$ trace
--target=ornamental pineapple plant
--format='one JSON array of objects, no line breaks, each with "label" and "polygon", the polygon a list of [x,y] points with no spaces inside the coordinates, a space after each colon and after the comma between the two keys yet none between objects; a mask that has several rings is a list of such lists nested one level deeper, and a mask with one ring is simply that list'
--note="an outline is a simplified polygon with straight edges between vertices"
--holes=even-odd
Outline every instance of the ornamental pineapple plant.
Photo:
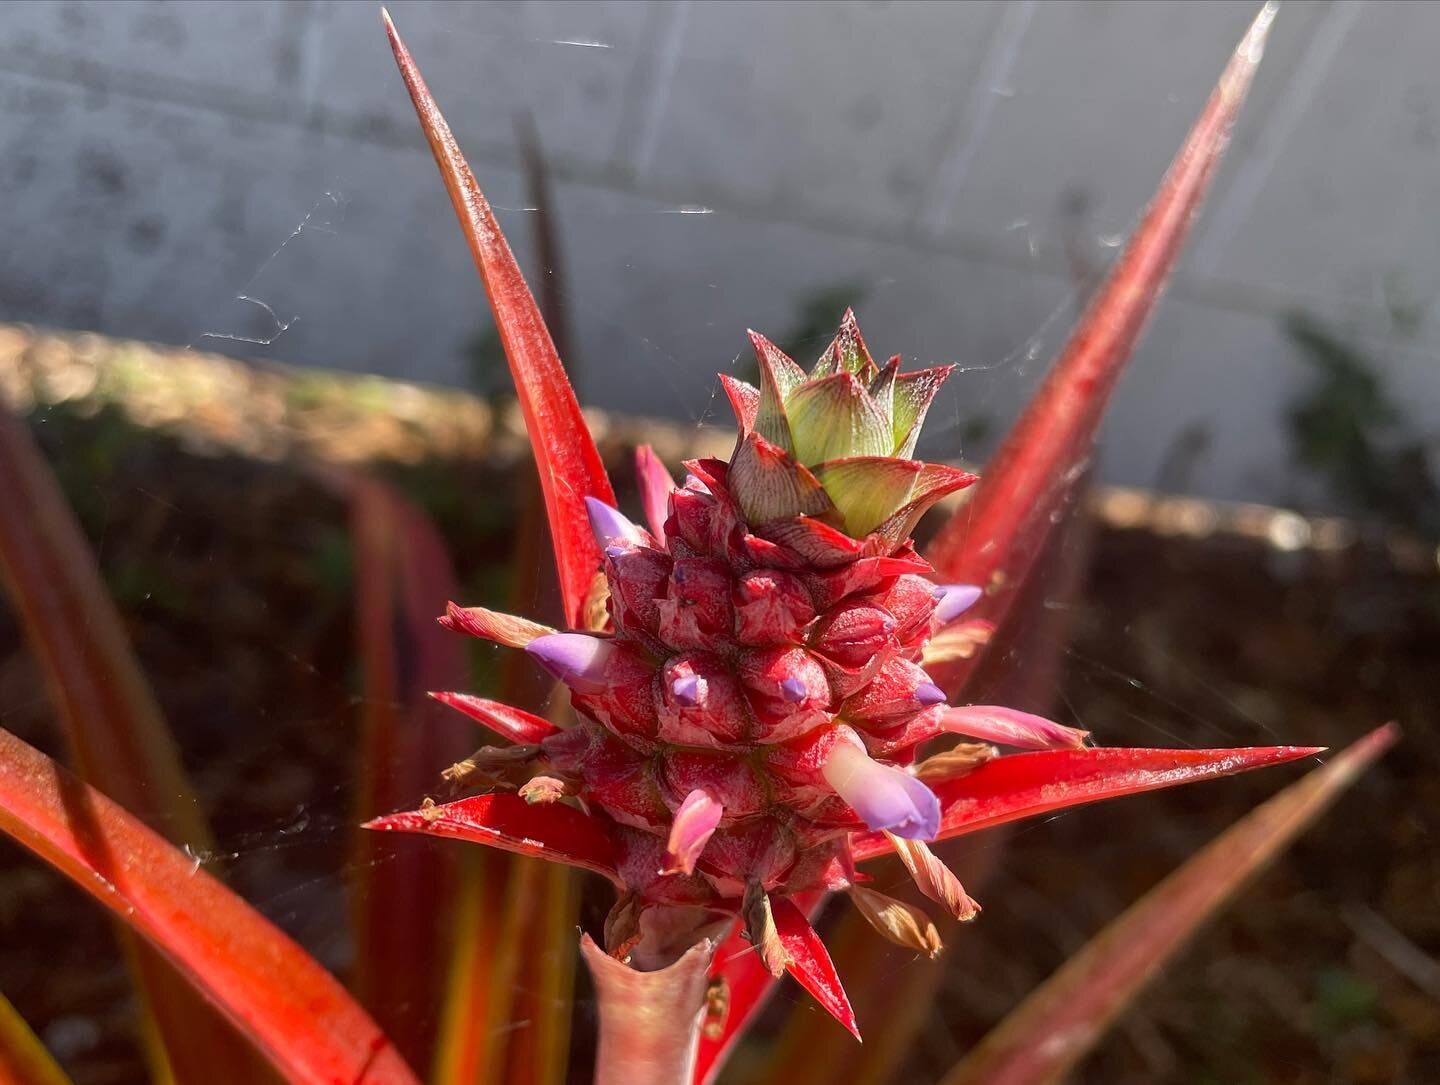
[{"label": "ornamental pineapple plant", "polygon": [[[569,690],[569,725],[460,691],[431,694],[505,738],[445,770],[451,786],[479,793],[373,819],[367,828],[465,839],[594,871],[616,888],[600,948],[581,935],[601,1010],[596,1080],[604,1085],[708,1082],[781,972],[788,972],[858,1038],[845,990],[808,916],[830,892],[844,891],[881,935],[933,957],[940,938],[923,912],[864,885],[863,863],[895,853],[923,893],[952,916],[971,920],[980,909],[928,843],[1083,803],[1244,771],[1318,753],[1302,746],[1209,750],[1104,749],[1073,727],[965,698],[972,667],[992,635],[1013,623],[1017,597],[1072,501],[1106,400],[1145,323],[1217,163],[1275,12],[1268,4],[1245,36],[1135,234],[1041,389],[979,481],[970,472],[913,458],[926,411],[951,369],[876,364],[851,313],[809,371],[757,334],[758,387],[721,375],[739,430],[730,460],[691,460],[681,485],[646,447],[637,456],[643,517],[623,515],[540,314],[478,184],[388,16],[390,43],[482,275],[536,453],[568,628],[452,603],[443,624],[523,650]],[[259,1080],[228,1022],[290,1082],[418,1085],[425,1045],[400,1045],[335,978],[175,844],[17,738],[0,730],[0,829],[72,879],[157,950],[174,975],[137,967],[137,987],[164,1010],[152,1018],[162,1067],[196,1053],[215,1082]],[[0,498],[25,514],[0,519],[0,568],[51,676],[85,775],[135,802],[184,791],[112,612],[97,596],[98,573],[37,454],[14,422],[0,414]],[[1383,727],[1242,820],[1094,941],[993,1033],[948,1080],[1037,1082],[1059,1078],[1185,936],[1396,739]],[[0,1074],[15,1065],[47,1085],[64,1080],[34,1037],[0,999]],[[369,935],[405,927],[402,951],[376,956],[398,973],[457,932],[397,906]],[[483,1067],[438,1050],[435,1081],[496,1079],[491,1036],[457,1034]],[[909,538],[919,518],[943,496],[974,488],[921,556]],[[403,1027],[414,1006],[405,1000],[386,1028]],[[368,997],[403,986],[379,974]],[[445,1008],[474,1009],[462,990]],[[222,1029],[197,1047],[197,1027]]]},{"label": "ornamental pineapple plant", "polygon": [[[646,447],[637,452],[645,527],[621,513],[541,315],[454,137],[388,16],[391,45],[488,292],[537,457],[570,629],[559,630],[481,607],[449,606],[445,625],[524,650],[567,689],[575,718],[565,727],[497,702],[449,691],[434,694],[513,743],[484,749],[446,772],[453,785],[482,784],[485,794],[375,819],[369,828],[465,838],[583,866],[609,877],[618,894],[604,927],[609,957],[644,972],[662,970],[737,927],[745,961],[792,976],[858,1037],[849,999],[804,913],[829,891],[849,891],[863,915],[885,936],[932,955],[940,946],[933,924],[915,908],[864,887],[856,863],[896,851],[925,895],[962,920],[980,908],[926,844],[971,828],[1100,796],[1083,785],[1066,797],[1071,772],[1152,752],[1087,749],[1085,732],[1003,707],[951,702],[946,689],[957,689],[1067,507],[1107,395],[1141,329],[1227,138],[1275,10],[1267,5],[1252,25],[1133,240],[1039,394],[995,457],[993,477],[942,529],[925,560],[909,539],[917,520],[940,499],[978,482],[968,471],[912,458],[925,414],[951,367],[901,372],[899,356],[877,365],[851,312],[809,371],[753,331],[759,387],[720,375],[738,427],[731,459],[689,461],[681,486]],[[1205,753],[1209,770],[1229,772],[1304,755],[1299,747]],[[1052,763],[997,756],[996,743],[1053,755]],[[921,747],[947,733],[968,741],[926,757]],[[978,813],[998,791],[1013,810],[987,819]],[[1159,773],[1115,794],[1178,782]]]}]

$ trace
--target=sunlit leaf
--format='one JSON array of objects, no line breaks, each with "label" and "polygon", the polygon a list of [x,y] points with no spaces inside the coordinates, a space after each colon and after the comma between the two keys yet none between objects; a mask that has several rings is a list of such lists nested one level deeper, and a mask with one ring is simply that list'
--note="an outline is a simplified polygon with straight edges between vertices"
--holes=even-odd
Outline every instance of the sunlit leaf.
[{"label": "sunlit leaf", "polygon": [[612,488],[544,320],[489,206],[449,127],[388,15],[384,19],[394,55],[479,270],[508,360],[534,450],[544,495],[567,620],[574,626],[581,625],[585,597],[601,556],[588,524],[583,498],[590,496],[616,506]]},{"label": "sunlit leaf", "polygon": [[35,853],[157,947],[176,968],[269,1058],[287,1081],[302,1085],[418,1085],[393,1045],[335,979],[286,936],[182,852],[173,847],[116,804],[10,733],[0,730],[0,831]]},{"label": "sunlit leaf", "polygon": [[[128,640],[123,624],[80,526],[24,425],[0,406],[0,563],[0,574],[24,626],[29,647],[39,661],[77,770],[174,842],[200,854],[214,851],[200,806],[183,771],[176,746]],[[254,1081],[267,1073],[264,1066],[216,1013],[195,999],[187,986],[158,955],[122,931],[120,940],[140,997],[141,1012],[152,1020],[144,1035],[160,1044],[146,1046],[153,1075],[161,1082],[207,1077],[215,1085]]]},{"label": "sunlit leaf", "polygon": [[1304,830],[1399,737],[1394,725],[1376,730],[1254,810],[1195,855],[1093,939],[991,1032],[945,1079],[945,1085],[1037,1085],[1060,1080],[1089,1051],[1111,1023],[1208,918],[1235,896],[1250,878]]},{"label": "sunlit leaf", "polygon": [[[1001,622],[1053,531],[1057,512],[1064,505],[1089,458],[1093,438],[1111,394],[1153,310],[1210,183],[1260,58],[1276,6],[1267,4],[1244,37],[1130,241],[1066,344],[1045,382],[992,459],[971,500],[957,510],[931,543],[927,555],[946,581],[985,585],[988,594],[969,617]],[[935,677],[949,689],[972,664],[952,664]]]},{"label": "sunlit leaf", "polygon": [[[1128,748],[1099,748],[1014,754],[989,761],[964,776],[932,785],[943,809],[939,840],[1042,814],[1100,800],[1165,788],[1283,763],[1323,752],[1319,747],[1278,746],[1207,750]],[[854,853],[859,862],[893,850],[884,833],[862,833],[854,838]]]},{"label": "sunlit leaf", "polygon": [[[776,982],[749,943],[743,938],[738,925],[718,946],[711,969],[711,983],[718,992],[717,1003],[711,1009],[702,1025],[694,1079],[697,1085],[712,1082],[747,1026],[775,988]],[[798,906],[813,916],[824,894],[804,893],[793,898]]]},{"label": "sunlit leaf", "polygon": [[497,793],[477,796],[377,818],[364,826],[372,830],[404,832],[466,840],[525,855],[530,855],[595,871],[615,881],[614,846],[607,828],[582,811],[562,803],[531,805],[512,793]]},{"label": "sunlit leaf", "polygon": [[853,1010],[825,946],[804,915],[790,898],[777,898],[772,903],[774,918],[780,941],[789,960],[785,970],[858,1040],[860,1036]]}]

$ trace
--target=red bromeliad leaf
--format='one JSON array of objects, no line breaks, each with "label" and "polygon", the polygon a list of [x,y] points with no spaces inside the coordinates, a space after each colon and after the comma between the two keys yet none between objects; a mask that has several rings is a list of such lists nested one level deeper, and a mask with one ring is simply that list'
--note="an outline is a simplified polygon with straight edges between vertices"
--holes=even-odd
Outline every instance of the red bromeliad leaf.
[{"label": "red bromeliad leaf", "polygon": [[478,795],[451,803],[383,816],[365,824],[368,829],[416,833],[467,840],[521,854],[530,855],[591,870],[618,882],[611,836],[595,818],[563,803],[531,805],[512,793]]},{"label": "red bromeliad leaf", "polygon": [[[176,746],[136,658],[83,531],[25,427],[5,409],[0,413],[0,573],[25,629],[28,644],[41,665],[76,768],[85,779],[102,783],[123,804],[175,842],[201,852],[213,850],[209,831],[180,762]],[[187,983],[149,948],[138,944],[127,955],[145,1014],[153,1019],[148,1054],[157,1077],[206,1078],[216,1085],[230,1081],[252,1082],[267,1072],[262,1062],[218,1015],[194,999]],[[121,941],[128,946],[130,934],[121,932]]]},{"label": "red bromeliad leaf", "polygon": [[[365,477],[347,478],[356,564],[358,633],[363,680],[358,801],[361,818],[409,804],[434,785],[438,768],[461,759],[474,745],[470,727],[427,696],[429,688],[464,681],[464,642],[438,626],[433,616],[456,589],[445,544],[424,514],[390,487]],[[429,1065],[436,1018],[416,1010],[436,1003],[450,946],[446,925],[458,877],[455,854],[418,843],[357,834],[353,877],[356,954],[354,989],[412,1066]],[[423,912],[432,920],[415,924],[412,917]]]},{"label": "red bromeliad leaf", "polygon": [[[1323,752],[1323,747],[1279,746],[1200,750],[1174,750],[1139,748],[1097,748],[1016,754],[989,761],[967,775],[931,786],[942,804],[941,840],[1064,808],[1284,763]],[[855,857],[859,862],[894,850],[883,833],[859,833],[853,839]]]},{"label": "red bromeliad leaf", "polygon": [[70,1080],[8,1000],[0,995],[0,1085],[71,1085]]},{"label": "red bromeliad leaf", "polygon": [[[988,594],[968,617],[1000,621],[1050,535],[1053,515],[1061,508],[1089,456],[1092,441],[1110,395],[1154,307],[1211,180],[1259,60],[1275,10],[1267,4],[1244,37],[1131,240],[1078,325],[1042,387],[996,453],[971,501],[959,509],[939,533],[926,554],[946,581],[984,585]],[[941,669],[942,685],[954,689],[970,665],[954,664]]]},{"label": "red bromeliad leaf", "polygon": [[[697,1085],[706,1085],[714,1079],[745,1028],[777,984],[752,944],[741,935],[741,928],[737,925],[716,951],[710,974],[711,982],[722,990],[720,1003],[702,1026],[694,1080]],[[795,905],[813,918],[826,895],[812,892],[800,894],[793,898]]]},{"label": "red bromeliad leaf", "polygon": [[641,499],[648,527],[656,539],[665,539],[664,525],[668,517],[669,494],[675,489],[672,475],[649,444],[637,447],[635,451],[636,469]]},{"label": "red bromeliad leaf", "polygon": [[45,671],[48,688],[63,723],[80,772],[89,779],[101,780],[146,822],[163,826],[175,842],[206,850],[212,843],[160,710],[129,645],[121,617],[113,603],[80,526],[24,426],[6,411],[0,411],[0,550],[0,571],[25,628],[31,648]]},{"label": "red bromeliad leaf", "polygon": [[545,738],[560,731],[553,723],[529,712],[495,701],[464,693],[435,691],[428,695],[435,700],[462,713],[498,734],[517,744],[539,743]]},{"label": "red bromeliad leaf", "polygon": [[1063,1079],[1106,1029],[1203,922],[1229,901],[1249,879],[1305,829],[1399,737],[1394,725],[1388,725],[1373,732],[1245,816],[1189,860],[1099,934],[1019,1006],[944,1079],[944,1085],[1037,1085]]},{"label": "red bromeliad leaf", "polygon": [[84,889],[160,950],[173,965],[271,1060],[286,1081],[303,1085],[419,1085],[393,1045],[337,982],[296,944],[214,878],[123,809],[8,732],[0,731],[0,829]]},{"label": "red bromeliad leaf", "polygon": [[716,950],[710,981],[721,986],[722,1000],[702,1027],[694,1081],[697,1085],[708,1085],[714,1078],[750,1020],[763,1004],[776,982],[749,941],[742,937],[738,924]]},{"label": "red bromeliad leaf", "polygon": [[774,922],[782,945],[790,960],[785,970],[858,1040],[860,1036],[851,1006],[823,943],[799,908],[787,897],[772,900]]},{"label": "red bromeliad leaf", "polygon": [[583,498],[590,496],[615,506],[613,490],[545,323],[488,203],[411,56],[386,13],[384,19],[392,50],[479,270],[512,373],[535,454],[546,505],[567,621],[582,628],[584,600],[601,558],[589,525]]}]

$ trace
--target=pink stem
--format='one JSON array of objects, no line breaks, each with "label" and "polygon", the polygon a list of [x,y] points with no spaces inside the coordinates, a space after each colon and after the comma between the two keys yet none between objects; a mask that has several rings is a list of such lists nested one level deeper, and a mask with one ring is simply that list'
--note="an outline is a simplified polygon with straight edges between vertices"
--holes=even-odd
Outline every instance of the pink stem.
[{"label": "pink stem", "polygon": [[599,1036],[594,1085],[684,1085],[692,1080],[705,1008],[709,967],[715,946],[707,939],[694,945],[672,964],[656,971],[640,972],[603,952],[588,935],[581,935],[581,952],[595,983],[599,1008]]}]

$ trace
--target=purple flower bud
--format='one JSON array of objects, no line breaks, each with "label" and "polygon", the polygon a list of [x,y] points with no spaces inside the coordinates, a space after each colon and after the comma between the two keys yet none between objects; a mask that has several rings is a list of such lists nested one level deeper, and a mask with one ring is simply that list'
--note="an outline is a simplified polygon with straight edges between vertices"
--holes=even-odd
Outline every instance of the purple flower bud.
[{"label": "purple flower bud", "polygon": [[787,677],[780,682],[780,691],[784,700],[789,703],[798,703],[804,699],[807,691],[804,682],[796,677]]},{"label": "purple flower bud", "polygon": [[908,839],[933,840],[939,833],[941,811],[938,799],[925,784],[902,770],[874,761],[858,746],[848,741],[840,741],[832,748],[822,769],[825,780],[865,823],[872,830],[886,830]]},{"label": "purple flower bud", "polygon": [[647,541],[645,532],[614,508],[595,498],[587,496],[585,502],[592,531],[603,548],[619,543],[634,545],[644,545]]},{"label": "purple flower bud", "polygon": [[941,625],[950,623],[971,607],[983,594],[983,588],[974,585],[953,584],[936,586],[933,594],[936,604],[934,615]]},{"label": "purple flower bud", "polygon": [[577,692],[594,693],[604,688],[603,676],[607,664],[615,650],[613,642],[579,633],[554,633],[537,638],[526,645],[525,650],[556,678]]},{"label": "purple flower bud", "polygon": [[934,683],[926,681],[919,684],[914,691],[915,700],[922,705],[929,707],[945,702],[947,698],[943,690]]},{"label": "purple flower bud", "polygon": [[677,703],[685,707],[695,707],[701,704],[707,691],[703,679],[694,673],[681,675],[673,680],[670,687],[671,693]]}]

